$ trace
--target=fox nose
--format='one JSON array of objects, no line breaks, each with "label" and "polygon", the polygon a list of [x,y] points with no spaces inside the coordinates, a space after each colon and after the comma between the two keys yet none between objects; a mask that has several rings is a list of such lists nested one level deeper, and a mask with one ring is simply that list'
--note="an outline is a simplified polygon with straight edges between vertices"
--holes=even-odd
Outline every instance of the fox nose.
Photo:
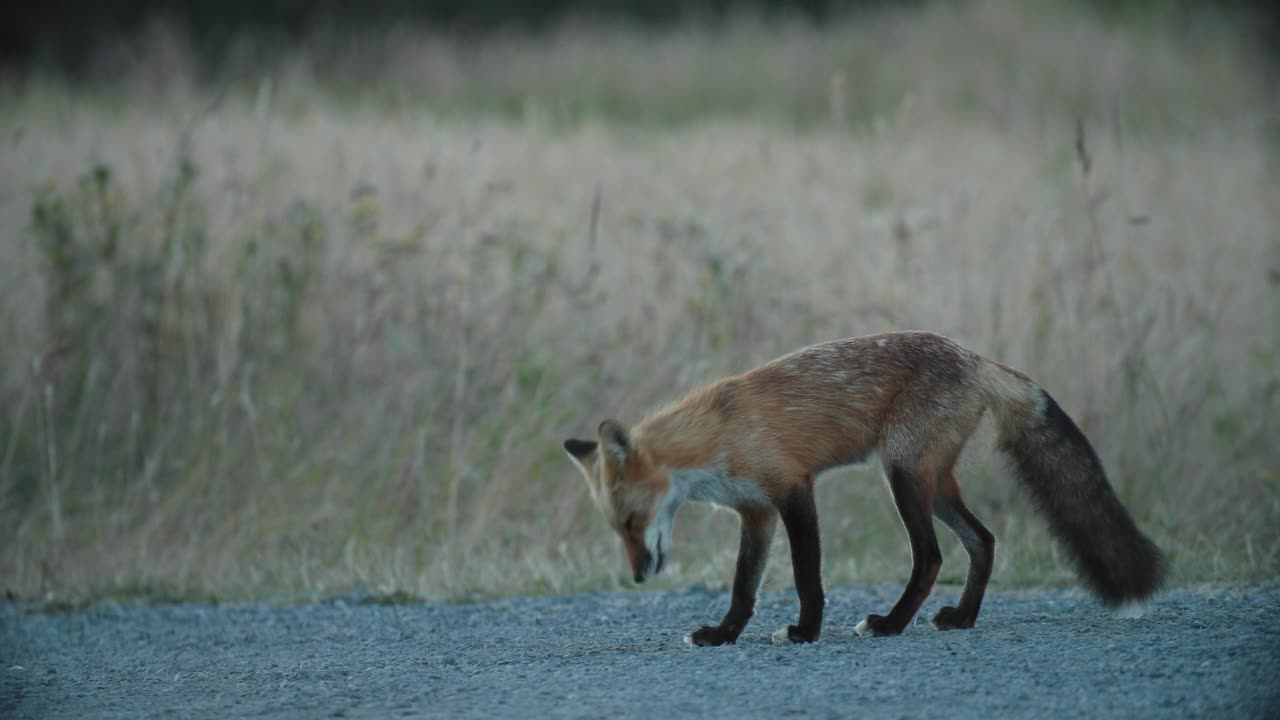
[{"label": "fox nose", "polygon": [[653,574],[652,569],[654,564],[652,554],[647,551],[642,549],[643,554],[633,566],[633,578],[636,583],[642,583],[649,576]]}]

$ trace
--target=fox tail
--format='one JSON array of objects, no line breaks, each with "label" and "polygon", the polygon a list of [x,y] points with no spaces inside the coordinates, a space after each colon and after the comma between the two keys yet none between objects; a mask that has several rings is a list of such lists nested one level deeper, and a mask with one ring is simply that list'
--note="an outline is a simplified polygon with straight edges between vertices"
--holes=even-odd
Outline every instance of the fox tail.
[{"label": "fox tail", "polygon": [[989,406],[996,420],[997,448],[1010,460],[1015,476],[1029,491],[1035,506],[1048,522],[1049,529],[1072,560],[1083,581],[1106,606],[1114,608],[1141,604],[1161,587],[1167,566],[1161,551],[1138,527],[1113,491],[1098,456],[1080,429],[1047,392],[1021,373],[993,362],[984,369]]}]

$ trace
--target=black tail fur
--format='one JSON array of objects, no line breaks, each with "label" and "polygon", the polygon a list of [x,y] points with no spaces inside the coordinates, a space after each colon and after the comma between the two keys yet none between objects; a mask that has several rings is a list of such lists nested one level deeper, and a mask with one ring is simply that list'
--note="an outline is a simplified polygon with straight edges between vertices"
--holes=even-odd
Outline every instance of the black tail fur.
[{"label": "black tail fur", "polygon": [[1042,390],[1045,408],[1039,418],[1004,433],[998,448],[1011,459],[1017,476],[1029,490],[1035,504],[1048,521],[1051,531],[1074,562],[1083,580],[1106,605],[1112,607],[1131,601],[1141,601],[1158,590],[1164,578],[1165,562],[1161,552],[1138,528],[1110,486],[1099,458],[1079,428],[1047,393]]}]

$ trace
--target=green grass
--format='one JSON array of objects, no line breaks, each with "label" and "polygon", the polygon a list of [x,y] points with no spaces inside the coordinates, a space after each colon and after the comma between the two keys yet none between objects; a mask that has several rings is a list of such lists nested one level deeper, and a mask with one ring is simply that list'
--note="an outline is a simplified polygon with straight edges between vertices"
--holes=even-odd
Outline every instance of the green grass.
[{"label": "green grass", "polygon": [[[210,83],[177,52],[84,87],[36,73],[6,86],[0,128],[7,154],[0,200],[0,576],[7,591],[69,609],[94,599],[319,598],[360,588],[384,601],[631,588],[620,550],[559,446],[610,416],[629,421],[700,382],[822,339],[906,328],[933,328],[1029,373],[1048,388],[1097,445],[1119,496],[1172,559],[1175,583],[1273,578],[1280,574],[1280,412],[1280,300],[1274,143],[1260,119],[1276,112],[1247,47],[1227,37],[1105,27],[1095,16],[1004,2],[872,16],[822,29],[748,23],[655,36],[634,30],[565,28],[550,38],[498,37],[472,49],[430,34],[401,36],[372,57],[354,51],[310,72],[313,48],[299,47],[261,70],[227,68]],[[840,472],[819,487],[827,582],[901,583],[910,568],[905,537],[877,471]],[[998,536],[997,585],[1075,583],[1041,523],[991,452],[983,430],[961,462],[966,500]],[[733,515],[695,506],[682,511],[670,569],[649,588],[730,582],[737,534]],[[963,551],[946,536],[943,581],[963,579]],[[785,541],[779,539],[767,582],[790,584]]]}]

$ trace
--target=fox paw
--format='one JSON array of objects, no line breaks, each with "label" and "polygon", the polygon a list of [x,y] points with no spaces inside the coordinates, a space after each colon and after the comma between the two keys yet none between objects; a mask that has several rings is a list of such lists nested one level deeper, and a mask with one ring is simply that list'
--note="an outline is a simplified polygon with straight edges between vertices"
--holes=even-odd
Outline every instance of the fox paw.
[{"label": "fox paw", "polygon": [[817,642],[819,638],[819,630],[805,630],[796,625],[789,625],[774,632],[771,637],[771,641],[776,644],[788,642],[796,644],[800,644]]},{"label": "fox paw", "polygon": [[963,613],[956,608],[951,606],[942,607],[931,621],[933,626],[939,630],[968,629],[973,627],[976,619],[971,613]]},{"label": "fox paw", "polygon": [[869,614],[865,619],[857,624],[854,629],[858,635],[868,635],[875,637],[901,634],[903,627],[891,622],[887,617],[876,614]]},{"label": "fox paw", "polygon": [[735,643],[738,636],[737,632],[717,626],[704,626],[684,636],[685,643],[691,646],[717,646]]}]

